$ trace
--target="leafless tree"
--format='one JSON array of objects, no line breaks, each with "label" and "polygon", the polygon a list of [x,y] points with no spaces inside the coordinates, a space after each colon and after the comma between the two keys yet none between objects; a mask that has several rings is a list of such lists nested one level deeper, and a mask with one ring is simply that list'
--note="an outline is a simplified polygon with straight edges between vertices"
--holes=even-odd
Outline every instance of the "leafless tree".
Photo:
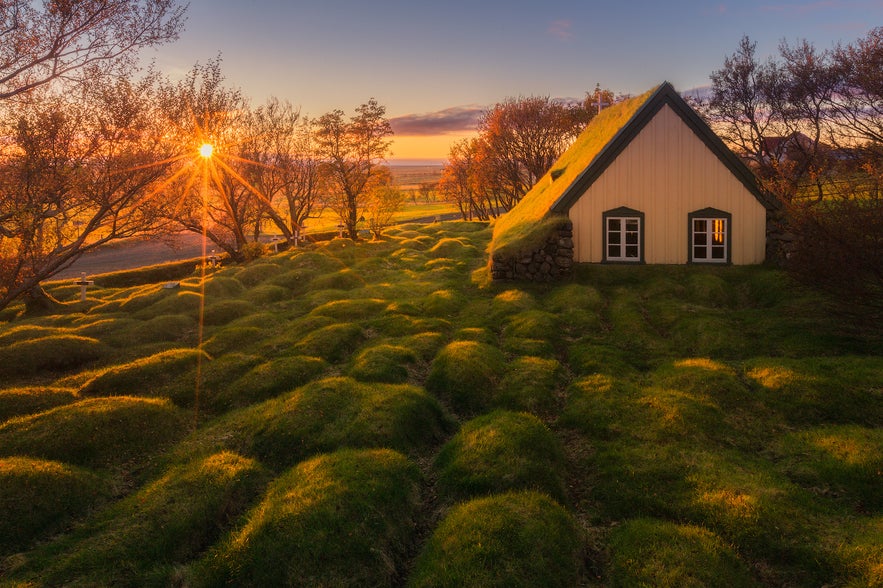
[{"label": "leafless tree", "polygon": [[316,122],[316,142],[331,193],[330,206],[337,212],[350,238],[355,239],[359,236],[357,227],[366,194],[383,168],[382,164],[389,151],[390,142],[387,138],[393,133],[385,113],[385,108],[373,98],[357,108],[355,115],[346,120],[344,111],[336,110],[322,115]]},{"label": "leafless tree", "polygon": [[141,48],[160,45],[176,39],[183,26],[185,9],[175,0],[46,0],[39,2],[28,0],[0,0],[0,99],[6,99],[32,90],[58,79],[75,82],[92,78],[96,71],[129,71]]}]

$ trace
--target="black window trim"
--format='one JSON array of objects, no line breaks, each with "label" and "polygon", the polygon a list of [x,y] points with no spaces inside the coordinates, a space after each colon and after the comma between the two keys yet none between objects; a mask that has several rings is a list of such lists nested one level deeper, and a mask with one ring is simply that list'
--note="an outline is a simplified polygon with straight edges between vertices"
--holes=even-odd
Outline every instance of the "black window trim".
[{"label": "black window trim", "polygon": [[[688,237],[687,241],[688,253],[688,264],[707,265],[730,265],[732,262],[732,234],[733,230],[731,213],[713,208],[709,207],[700,210],[694,211],[688,214]],[[696,261],[693,257],[693,223],[694,219],[726,219],[726,259],[720,262],[703,260]]]}]

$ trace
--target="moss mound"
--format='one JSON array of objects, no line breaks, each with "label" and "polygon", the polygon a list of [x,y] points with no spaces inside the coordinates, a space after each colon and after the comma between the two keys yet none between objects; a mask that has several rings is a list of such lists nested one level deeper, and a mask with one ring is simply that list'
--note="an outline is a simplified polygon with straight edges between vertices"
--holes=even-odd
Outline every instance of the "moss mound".
[{"label": "moss mound", "polygon": [[346,447],[355,448],[387,447],[403,451],[419,451],[435,445],[447,436],[450,425],[437,401],[418,388],[410,385],[373,384],[361,383],[349,378],[335,377],[312,382],[290,393],[226,415],[209,424],[176,450],[176,455],[185,456],[228,450],[258,458],[278,471],[313,455]]},{"label": "moss mound", "polygon": [[441,398],[448,400],[456,412],[472,413],[490,405],[496,392],[497,386],[505,371],[505,358],[500,350],[490,345],[474,341],[456,341],[445,346],[434,358],[426,383],[426,388]]},{"label": "moss mound", "polygon": [[206,325],[224,325],[237,319],[250,315],[254,310],[254,306],[246,300],[230,299],[207,304],[204,310],[203,320]]},{"label": "moss mound", "polygon": [[138,359],[127,364],[111,367],[101,372],[87,382],[79,391],[82,396],[127,396],[176,397],[192,391],[195,385],[195,379],[183,379],[184,375],[195,369],[200,354],[206,357],[204,352],[192,349],[174,349]]},{"label": "moss mound", "polygon": [[81,368],[101,358],[107,351],[102,343],[93,338],[74,335],[55,335],[35,339],[19,341],[10,345],[0,348],[0,377],[34,376],[45,371],[63,371]]},{"label": "moss mound", "polygon": [[292,349],[297,354],[322,358],[332,363],[342,361],[363,342],[365,337],[361,327],[353,323],[335,323],[311,332],[299,340]]},{"label": "moss mound", "polygon": [[434,464],[438,472],[439,493],[451,503],[485,495],[517,490],[533,490],[546,493],[559,501],[564,501],[564,454],[560,443],[554,435],[536,416],[506,411],[496,411],[465,423],[459,432],[443,447]]},{"label": "moss mound", "polygon": [[92,527],[77,534],[66,552],[51,558],[48,569],[41,570],[39,576],[51,584],[64,583],[75,577],[81,584],[106,585],[170,585],[177,574],[174,565],[188,562],[217,540],[235,518],[242,513],[264,488],[267,480],[264,470],[254,461],[229,453],[220,453],[182,466],[170,468],[161,478],[147,484],[143,488],[106,511]]},{"label": "moss mound", "polygon": [[627,522],[616,529],[610,538],[611,558],[609,577],[611,586],[718,586],[741,587],[756,586],[748,568],[722,539],[710,531],[698,527],[682,525],[650,519],[638,519]]},{"label": "moss mound", "polygon": [[381,344],[365,349],[356,355],[348,374],[358,380],[369,382],[403,383],[407,381],[409,374],[407,366],[417,361],[417,355],[410,349],[399,345]]},{"label": "moss mound", "polygon": [[89,399],[59,407],[31,416],[12,419],[0,426],[0,455],[9,456],[16,455],[69,463],[85,467],[101,468],[148,460],[152,456],[183,436],[187,427],[186,415],[166,400],[123,397]]},{"label": "moss mound", "polygon": [[67,388],[39,387],[23,387],[0,390],[0,423],[10,418],[25,415],[35,414],[62,405],[69,404],[79,399],[74,390]]},{"label": "moss mound", "polygon": [[317,457],[300,464],[274,481],[261,504],[250,513],[246,524],[206,558],[193,577],[194,585],[278,586],[282,585],[365,586],[394,585],[403,575],[406,555],[414,538],[414,528],[419,506],[419,469],[400,454],[389,450],[344,451]]},{"label": "moss mound", "polygon": [[532,492],[518,492],[477,499],[453,508],[435,530],[420,555],[408,583],[410,587],[448,587],[461,586],[524,587],[538,586],[567,588],[578,585],[580,538],[577,526],[567,511],[547,496]]},{"label": "moss mound", "polygon": [[564,370],[557,360],[531,356],[517,358],[509,363],[505,375],[500,383],[498,395],[495,404],[505,408],[543,414],[551,414],[559,403],[559,390],[564,380]]},{"label": "moss mound", "polygon": [[259,364],[243,374],[227,387],[223,394],[218,395],[213,403],[226,409],[236,407],[246,406],[292,390],[307,383],[316,378],[328,369],[328,363],[319,358],[304,356],[283,356]]},{"label": "moss mound", "polygon": [[0,554],[8,554],[27,548],[33,540],[61,530],[72,519],[88,510],[106,491],[105,484],[98,476],[84,469],[57,462],[23,457],[6,457],[0,459]]}]

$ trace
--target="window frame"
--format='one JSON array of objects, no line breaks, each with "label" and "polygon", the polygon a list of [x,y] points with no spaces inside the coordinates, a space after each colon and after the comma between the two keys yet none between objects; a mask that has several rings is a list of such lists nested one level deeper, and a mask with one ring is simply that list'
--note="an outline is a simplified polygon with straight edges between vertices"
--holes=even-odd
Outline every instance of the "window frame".
[{"label": "window frame", "polygon": [[[732,214],[718,209],[706,208],[688,213],[688,238],[687,242],[688,252],[688,263],[692,264],[725,265],[732,263],[732,234],[733,230],[732,219]],[[709,243],[697,245],[694,241],[694,224],[696,220],[716,221],[723,220],[725,224],[724,249],[724,256],[721,260],[710,257],[695,259],[695,247],[706,247],[706,253],[711,254],[711,249],[713,245]],[[712,231],[704,231],[707,236]]]},{"label": "window frame", "polygon": [[[644,260],[645,226],[645,216],[643,212],[625,207],[621,207],[602,212],[602,263],[643,264]],[[609,240],[608,219],[621,219],[625,221],[637,219],[638,223],[638,258],[620,257],[611,257],[608,255],[609,251]],[[623,242],[619,244],[622,253],[628,244]],[[619,232],[625,236],[625,230]]]}]

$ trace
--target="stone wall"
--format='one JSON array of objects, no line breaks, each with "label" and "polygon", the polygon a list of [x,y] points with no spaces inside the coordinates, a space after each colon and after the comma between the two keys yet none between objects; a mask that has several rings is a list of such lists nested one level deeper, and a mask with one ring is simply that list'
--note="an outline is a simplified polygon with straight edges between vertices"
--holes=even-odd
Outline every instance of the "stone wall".
[{"label": "stone wall", "polygon": [[571,222],[567,221],[565,225],[550,235],[543,246],[529,254],[525,254],[515,258],[504,258],[498,254],[494,254],[491,261],[491,275],[494,280],[501,280],[512,279],[543,282],[555,281],[570,276],[573,268],[573,227]]}]

